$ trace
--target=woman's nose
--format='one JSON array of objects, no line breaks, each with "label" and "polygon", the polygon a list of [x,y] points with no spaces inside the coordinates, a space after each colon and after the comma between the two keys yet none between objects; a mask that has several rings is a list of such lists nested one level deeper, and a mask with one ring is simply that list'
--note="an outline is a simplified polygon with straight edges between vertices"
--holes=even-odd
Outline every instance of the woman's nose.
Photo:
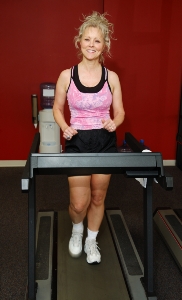
[{"label": "woman's nose", "polygon": [[90,45],[92,48],[94,44],[92,40],[90,40]]}]

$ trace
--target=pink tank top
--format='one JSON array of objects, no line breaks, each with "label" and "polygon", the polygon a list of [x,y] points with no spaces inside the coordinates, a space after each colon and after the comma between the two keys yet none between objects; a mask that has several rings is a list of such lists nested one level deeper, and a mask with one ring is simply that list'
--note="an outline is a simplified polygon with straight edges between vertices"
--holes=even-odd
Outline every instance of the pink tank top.
[{"label": "pink tank top", "polygon": [[70,126],[75,129],[85,130],[98,129],[103,128],[102,119],[110,119],[110,108],[112,101],[112,95],[110,87],[108,81],[108,72],[106,68],[102,66],[102,74],[100,82],[94,87],[86,87],[82,85],[79,79],[78,72],[78,66],[74,66],[71,70],[71,75],[70,84],[68,88],[67,94],[67,98],[71,115]]}]

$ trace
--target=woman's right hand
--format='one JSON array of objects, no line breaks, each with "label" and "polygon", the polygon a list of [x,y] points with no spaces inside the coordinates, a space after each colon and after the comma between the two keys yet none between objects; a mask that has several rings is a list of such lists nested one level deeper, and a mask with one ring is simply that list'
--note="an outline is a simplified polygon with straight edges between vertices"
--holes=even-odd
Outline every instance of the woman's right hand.
[{"label": "woman's right hand", "polygon": [[73,128],[68,126],[63,132],[63,137],[67,140],[71,140],[72,137],[78,133],[77,130],[73,129]]}]

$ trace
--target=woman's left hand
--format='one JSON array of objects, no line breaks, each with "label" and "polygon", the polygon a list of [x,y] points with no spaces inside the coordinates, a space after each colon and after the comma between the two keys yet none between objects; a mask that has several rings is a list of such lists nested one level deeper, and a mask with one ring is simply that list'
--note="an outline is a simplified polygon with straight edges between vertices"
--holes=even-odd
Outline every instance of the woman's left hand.
[{"label": "woman's left hand", "polygon": [[113,120],[109,119],[107,120],[102,120],[103,126],[103,128],[110,132],[112,132],[116,130],[116,126]]}]

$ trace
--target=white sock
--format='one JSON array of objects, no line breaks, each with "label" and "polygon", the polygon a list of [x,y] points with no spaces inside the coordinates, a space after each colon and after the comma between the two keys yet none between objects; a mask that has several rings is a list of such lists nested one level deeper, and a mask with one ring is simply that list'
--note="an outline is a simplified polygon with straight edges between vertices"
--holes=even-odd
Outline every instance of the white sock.
[{"label": "white sock", "polygon": [[88,234],[86,240],[91,240],[92,239],[96,240],[96,238],[98,234],[99,231],[92,231],[87,228],[87,232]]},{"label": "white sock", "polygon": [[73,225],[72,232],[76,232],[83,233],[84,228],[83,223],[83,222],[78,223],[76,224],[72,222]]}]

